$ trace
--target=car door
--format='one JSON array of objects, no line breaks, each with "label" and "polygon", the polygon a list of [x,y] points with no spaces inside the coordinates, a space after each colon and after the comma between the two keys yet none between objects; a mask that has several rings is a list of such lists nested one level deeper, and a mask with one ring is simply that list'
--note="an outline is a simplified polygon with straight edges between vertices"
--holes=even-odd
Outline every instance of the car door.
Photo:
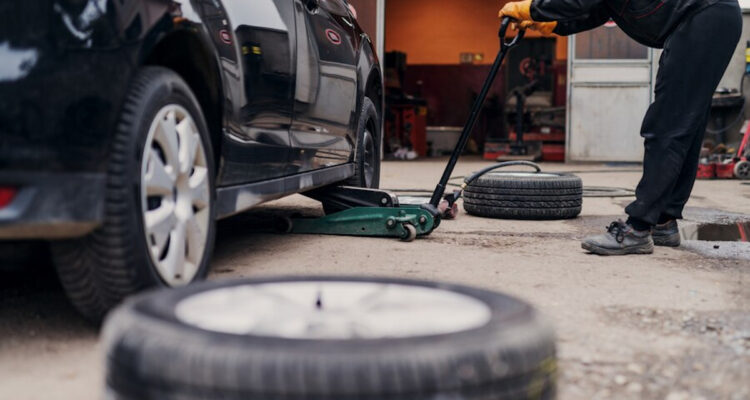
[{"label": "car door", "polygon": [[299,172],[322,168],[348,162],[356,140],[354,127],[357,102],[356,42],[353,37],[354,25],[347,5],[342,0],[294,0],[297,22],[297,77],[295,86],[294,115],[291,131],[292,165]]},{"label": "car door", "polygon": [[[222,184],[227,185],[254,182],[289,174],[290,148],[289,129],[292,121],[295,69],[294,59],[296,48],[296,24],[293,0],[222,0],[231,26],[231,31],[226,27],[227,21],[219,21],[214,33],[225,44],[231,44],[235,53],[237,82],[229,89],[235,93],[225,101],[225,106],[231,109],[227,135],[224,140],[223,153],[224,159]],[[223,57],[223,64],[232,64],[230,57]],[[229,66],[224,65],[225,72]]]}]

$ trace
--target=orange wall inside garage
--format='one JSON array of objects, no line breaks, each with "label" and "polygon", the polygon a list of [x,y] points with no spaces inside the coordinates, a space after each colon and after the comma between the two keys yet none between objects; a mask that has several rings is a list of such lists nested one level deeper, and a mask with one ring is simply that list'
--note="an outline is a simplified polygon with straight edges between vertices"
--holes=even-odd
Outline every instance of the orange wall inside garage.
[{"label": "orange wall inside garage", "polygon": [[[497,35],[499,24],[497,13],[504,3],[496,0],[386,0],[386,51],[400,51],[408,54],[408,64],[446,65],[459,64],[460,52],[484,53],[484,64],[492,64],[499,47]],[[567,59],[567,38],[558,37],[556,55],[557,60]],[[537,32],[529,32],[527,37],[539,37]]]}]

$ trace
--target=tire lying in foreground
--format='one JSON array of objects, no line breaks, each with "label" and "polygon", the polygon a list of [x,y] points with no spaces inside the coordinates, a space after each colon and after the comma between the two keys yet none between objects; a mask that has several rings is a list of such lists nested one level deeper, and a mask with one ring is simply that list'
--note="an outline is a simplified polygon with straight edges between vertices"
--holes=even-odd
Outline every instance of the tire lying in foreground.
[{"label": "tire lying in foreground", "polygon": [[522,219],[541,220],[564,219],[575,218],[581,213],[583,198],[583,187],[582,180],[575,175],[558,173],[498,172],[493,172],[480,177],[465,188],[463,196],[465,210],[470,214],[482,217],[509,219]]},{"label": "tire lying in foreground", "polygon": [[556,359],[553,329],[529,304],[501,294],[454,285],[386,279],[332,278],[279,279],[211,283],[136,297],[112,313],[104,326],[103,341],[107,356],[107,399],[158,399],[341,400],[345,399],[456,400],[548,399],[555,398]]}]

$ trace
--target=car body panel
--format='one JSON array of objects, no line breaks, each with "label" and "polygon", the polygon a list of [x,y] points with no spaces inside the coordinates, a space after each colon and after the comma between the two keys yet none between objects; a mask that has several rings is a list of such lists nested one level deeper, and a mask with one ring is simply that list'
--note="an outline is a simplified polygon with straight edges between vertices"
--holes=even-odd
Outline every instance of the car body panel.
[{"label": "car body panel", "polygon": [[46,172],[16,173],[10,174],[0,171],[0,181],[16,185],[21,188],[7,206],[0,209],[0,240],[35,239],[46,239],[50,240],[82,236],[94,230],[99,224],[104,213],[102,198],[105,194],[106,175],[102,173],[50,173]]},{"label": "car body panel", "polygon": [[[190,53],[190,60],[201,65],[204,85],[212,90],[208,94],[194,88],[207,119],[216,118],[214,143],[221,217],[237,213],[264,201],[345,180],[353,174],[352,164],[360,102],[374,76],[383,82],[373,47],[341,0],[320,0],[320,10],[311,14],[299,0],[253,0],[251,7],[246,0],[26,0],[0,2],[0,13],[9,23],[0,24],[0,153],[0,186],[9,185],[23,189],[37,187],[52,198],[63,192],[67,181],[73,183],[88,196],[90,213],[68,212],[72,223],[83,222],[68,235],[73,238],[90,232],[100,223],[110,143],[131,80],[143,65],[164,65],[154,61],[154,54],[190,38],[189,47],[179,47],[173,51]],[[57,176],[58,194],[47,180],[8,181],[7,176]],[[0,221],[6,228],[23,222],[20,215]],[[47,214],[48,223],[57,221],[57,210]],[[302,43],[306,43],[306,63],[300,61]],[[326,34],[330,30],[341,36],[339,40]],[[317,33],[302,38],[300,30]],[[37,215],[35,221],[44,222],[45,217]],[[304,86],[316,82],[315,90]],[[75,182],[89,184],[87,190]]]},{"label": "car body panel", "polygon": [[297,17],[298,36],[297,78],[294,107],[294,120],[291,130],[291,143],[294,150],[293,162],[300,172],[349,162],[356,138],[351,134],[356,131],[354,124],[357,108],[357,89],[356,56],[353,19],[347,7],[338,0],[321,0],[312,9],[300,0],[294,0]]},{"label": "car body panel", "polygon": [[218,218],[225,218],[236,214],[259,204],[284,197],[289,195],[319,188],[334,182],[341,182],[354,174],[354,166],[350,163],[335,166],[259,182],[220,188],[217,193],[217,212]]},{"label": "car body panel", "polygon": [[232,59],[222,57],[222,63],[235,63],[240,72],[239,81],[240,90],[235,91],[230,111],[226,110],[229,121],[224,137],[223,168],[219,181],[221,185],[231,185],[257,181],[286,175],[290,172],[287,168],[290,150],[289,128],[292,122],[292,116],[295,75],[293,61],[295,50],[295,26],[294,14],[289,0],[255,0],[250,8],[245,0],[222,0],[227,12],[223,17],[211,17],[217,21],[205,24],[214,30],[213,37],[219,39],[217,46],[232,47],[236,56]]},{"label": "car body panel", "polygon": [[120,47],[108,21],[114,18],[115,9],[105,7],[106,1],[91,1],[77,7],[47,0],[0,1],[0,12],[4,22],[0,24],[0,129],[0,170],[104,172],[110,134],[127,85],[107,85],[101,78],[105,76],[129,76],[131,67],[126,64],[121,52],[112,50]]}]

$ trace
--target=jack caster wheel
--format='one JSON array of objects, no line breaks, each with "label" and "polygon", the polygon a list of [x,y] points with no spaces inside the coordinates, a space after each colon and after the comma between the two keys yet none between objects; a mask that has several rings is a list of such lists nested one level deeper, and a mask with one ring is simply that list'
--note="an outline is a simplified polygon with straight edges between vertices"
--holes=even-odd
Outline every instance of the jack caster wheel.
[{"label": "jack caster wheel", "polygon": [[417,231],[415,227],[413,225],[409,224],[403,224],[404,229],[406,230],[406,234],[401,237],[401,240],[405,242],[412,242],[416,239],[417,235]]},{"label": "jack caster wheel", "polygon": [[750,180],[750,162],[748,161],[741,161],[736,164],[734,172],[735,172],[735,176],[739,179],[746,180]]},{"label": "jack caster wheel", "polygon": [[281,216],[279,221],[277,221],[276,231],[281,234],[288,234],[292,232],[294,225],[292,217],[288,216]]}]

